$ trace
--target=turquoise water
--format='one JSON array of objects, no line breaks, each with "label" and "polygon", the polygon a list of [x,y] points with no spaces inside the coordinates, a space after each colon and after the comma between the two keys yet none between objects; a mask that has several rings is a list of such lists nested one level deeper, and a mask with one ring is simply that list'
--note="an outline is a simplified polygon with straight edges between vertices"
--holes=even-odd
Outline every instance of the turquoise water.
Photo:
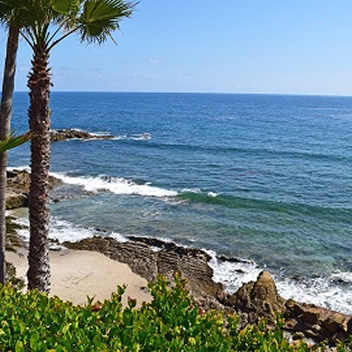
[{"label": "turquoise water", "polygon": [[[77,239],[93,233],[95,228],[103,229],[117,236],[132,234],[170,239],[180,244],[202,248],[231,257],[246,259],[241,265],[213,260],[216,279],[225,283],[230,291],[236,289],[242,282],[254,278],[262,268],[267,268],[274,274],[283,295],[307,300],[343,311],[352,313],[352,200],[352,98],[334,97],[255,95],[96,93],[52,93],[52,128],[76,128],[92,132],[114,134],[114,140],[71,141],[55,143],[52,147],[52,172],[70,184],[57,191],[58,196],[65,194],[66,199],[51,205],[53,218],[52,237]],[[27,128],[27,94],[16,93],[13,125],[19,133]],[[10,166],[29,166],[28,145],[11,152]]]}]

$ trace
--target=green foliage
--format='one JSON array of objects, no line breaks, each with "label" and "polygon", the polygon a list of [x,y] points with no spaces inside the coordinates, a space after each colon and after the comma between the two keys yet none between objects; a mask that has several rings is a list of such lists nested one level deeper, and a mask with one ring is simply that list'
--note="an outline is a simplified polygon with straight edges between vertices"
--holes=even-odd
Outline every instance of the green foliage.
[{"label": "green foliage", "polygon": [[[25,295],[8,286],[0,288],[0,350],[20,352],[25,351],[50,351],[54,352],[75,351],[102,351],[127,352],[156,351],[193,352],[258,351],[298,351],[302,352],[315,350],[302,343],[291,345],[284,338],[280,323],[276,329],[269,329],[263,321],[257,326],[249,326],[244,329],[238,329],[239,318],[235,316],[226,316],[219,312],[212,311],[205,313],[201,311],[192,302],[185,288],[185,282],[179,275],[175,275],[175,281],[172,287],[162,277],[149,285],[153,299],[151,303],[144,303],[141,308],[135,308],[136,300],[129,298],[127,307],[122,307],[121,298],[126,288],[120,286],[108,301],[95,303],[90,298],[86,306],[75,306],[56,297],[50,298],[38,291],[31,291]],[[341,345],[339,351],[348,350]]]},{"label": "green foliage", "polygon": [[105,42],[108,38],[112,38],[111,33],[119,28],[119,22],[124,18],[130,17],[132,13],[132,10],[135,4],[125,3],[120,0],[85,0],[83,10],[78,20],[78,26],[82,41],[94,42],[101,43]]},{"label": "green foliage", "polygon": [[12,132],[7,138],[0,140],[0,153],[19,146],[24,143],[30,140],[31,138],[31,134],[29,133],[24,134],[19,136],[15,136]]}]

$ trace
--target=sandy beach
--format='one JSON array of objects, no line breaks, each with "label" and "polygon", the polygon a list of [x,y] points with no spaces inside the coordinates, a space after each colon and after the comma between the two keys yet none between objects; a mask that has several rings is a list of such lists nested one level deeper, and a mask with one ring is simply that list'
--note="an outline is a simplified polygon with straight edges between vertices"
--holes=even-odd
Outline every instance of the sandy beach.
[{"label": "sandy beach", "polygon": [[[83,304],[87,302],[87,296],[91,297],[95,296],[95,300],[102,300],[110,298],[111,293],[115,292],[118,285],[126,284],[127,288],[123,298],[123,302],[125,305],[128,297],[136,298],[138,306],[144,301],[150,301],[150,296],[147,289],[147,281],[141,277],[133,273],[127,264],[120,263],[110,259],[104,255],[98,252],[63,249],[58,251],[50,251],[51,277],[51,290],[50,295],[59,297],[63,300],[70,301],[78,305]],[[17,276],[26,279],[27,265],[27,253],[24,252],[19,255],[12,252],[7,252],[7,260],[15,265],[17,272]]]}]

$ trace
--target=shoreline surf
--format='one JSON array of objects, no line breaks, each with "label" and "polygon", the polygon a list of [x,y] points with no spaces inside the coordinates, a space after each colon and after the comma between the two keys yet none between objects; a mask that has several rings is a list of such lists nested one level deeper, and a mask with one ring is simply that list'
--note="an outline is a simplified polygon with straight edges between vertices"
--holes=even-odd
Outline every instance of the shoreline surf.
[{"label": "shoreline surf", "polygon": [[[348,290],[348,286],[352,284],[352,274],[348,272],[337,272],[329,277],[323,278],[293,278],[285,277],[284,273],[280,273],[267,267],[262,267],[253,261],[243,258],[227,258],[223,255],[212,250],[202,248],[198,248],[208,254],[211,258],[208,263],[214,272],[213,281],[218,282],[223,284],[226,292],[233,294],[245,283],[251,281],[255,281],[260,272],[264,270],[269,270],[273,277],[277,286],[279,294],[285,299],[294,299],[301,302],[314,304],[321,307],[338,311],[345,314],[352,314],[352,302]],[[123,235],[101,229],[80,227],[61,219],[51,217],[51,226],[49,238],[54,241],[50,244],[56,249],[65,241],[72,242],[78,242],[84,239],[91,238],[95,236],[108,237],[112,238],[121,243],[129,241],[129,236],[152,239],[167,243],[172,243],[185,248],[194,248],[194,247],[178,243],[170,239],[130,234]],[[26,209],[21,209],[10,211],[9,214],[16,217],[16,222],[21,225],[28,226],[28,221],[26,217]],[[29,236],[28,229],[18,230],[19,235],[28,242]],[[336,285],[336,283],[345,283],[346,291]]]}]

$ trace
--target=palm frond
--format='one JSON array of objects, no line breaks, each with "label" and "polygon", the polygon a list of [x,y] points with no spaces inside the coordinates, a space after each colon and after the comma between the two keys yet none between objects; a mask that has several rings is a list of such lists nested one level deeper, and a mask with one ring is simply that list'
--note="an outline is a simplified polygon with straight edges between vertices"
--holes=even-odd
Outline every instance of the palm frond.
[{"label": "palm frond", "polygon": [[124,2],[120,0],[86,0],[83,7],[83,11],[79,19],[78,18],[80,32],[82,41],[102,43],[106,41],[110,37],[112,32],[118,29],[120,21],[124,18],[130,17],[134,8],[137,3]]},{"label": "palm frond", "polygon": [[12,133],[6,139],[0,140],[0,153],[4,152],[8,150],[16,147],[28,141],[32,138],[32,134],[29,132],[26,133],[22,135],[16,136]]},{"label": "palm frond", "polygon": [[81,6],[84,0],[50,0],[50,5],[53,10],[61,14],[66,16],[69,15],[76,15],[80,12]]}]

